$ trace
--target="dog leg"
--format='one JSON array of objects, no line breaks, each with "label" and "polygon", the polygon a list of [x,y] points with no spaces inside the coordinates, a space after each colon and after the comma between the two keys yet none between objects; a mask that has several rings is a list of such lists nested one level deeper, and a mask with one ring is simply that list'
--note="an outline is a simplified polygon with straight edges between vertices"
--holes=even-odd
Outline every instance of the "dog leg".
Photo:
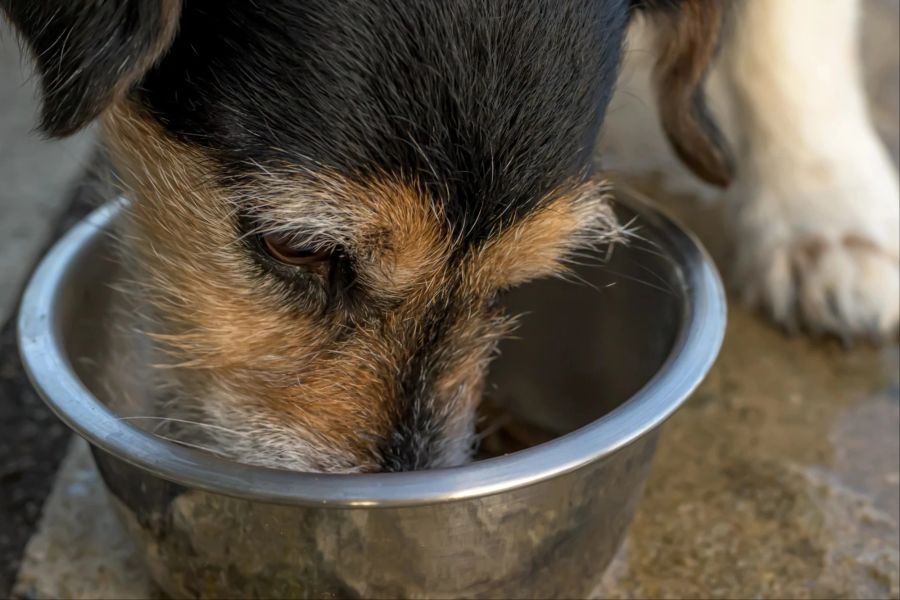
[{"label": "dog leg", "polygon": [[859,9],[858,0],[746,0],[735,6],[739,11],[722,49],[722,73],[736,119],[733,133],[738,165],[737,180],[729,193],[728,214],[730,232],[736,243],[736,277],[747,300],[767,309],[778,322],[845,337],[891,335],[900,319],[900,273],[898,269],[900,198],[896,173],[869,120],[858,67],[857,32]]}]

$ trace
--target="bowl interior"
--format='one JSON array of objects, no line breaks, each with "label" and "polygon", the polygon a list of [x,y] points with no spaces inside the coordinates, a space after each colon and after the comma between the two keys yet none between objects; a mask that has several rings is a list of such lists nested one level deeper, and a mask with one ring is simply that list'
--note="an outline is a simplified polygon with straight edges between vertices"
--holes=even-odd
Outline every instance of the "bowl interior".
[{"label": "bowl interior", "polygon": [[[655,247],[652,231],[639,232],[645,239],[633,239],[628,246],[617,246],[610,256],[585,257],[570,276],[534,281],[510,292],[506,304],[512,314],[520,314],[520,325],[513,336],[501,343],[500,354],[491,369],[488,396],[520,419],[548,429],[558,435],[573,431],[597,419],[625,402],[656,374],[671,352],[683,321],[684,285],[679,267]],[[627,222],[635,215],[620,207],[620,222]]]},{"label": "bowl interior", "polygon": [[[517,421],[537,427],[549,437],[568,433],[593,421],[621,405],[655,375],[670,354],[684,319],[685,286],[679,266],[658,247],[653,228],[642,228],[628,246],[618,246],[609,257],[584,258],[569,278],[540,280],[512,290],[505,299],[511,313],[522,314],[517,334],[501,343],[501,352],[490,370],[487,400]],[[107,317],[116,300],[116,286],[128,285],[120,279],[109,236],[95,236],[81,254],[72,275],[67,280],[66,302],[61,304],[58,322],[65,351],[78,375],[91,392],[118,414],[133,413],[133,393],[125,403],[120,390],[111,390],[102,368],[110,352],[119,351],[108,346]],[[622,222],[629,222],[635,214],[623,206],[617,208]]]}]

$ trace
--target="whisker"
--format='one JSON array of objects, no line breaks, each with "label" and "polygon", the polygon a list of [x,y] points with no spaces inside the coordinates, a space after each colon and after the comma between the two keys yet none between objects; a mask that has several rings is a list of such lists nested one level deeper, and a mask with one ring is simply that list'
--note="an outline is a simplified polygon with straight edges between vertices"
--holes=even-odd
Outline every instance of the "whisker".
[{"label": "whisker", "polygon": [[578,284],[583,285],[597,292],[601,291],[596,284],[591,283],[575,271],[569,271],[567,272],[562,272],[556,275],[556,277],[568,283],[578,285]]},{"label": "whisker", "polygon": [[665,288],[640,278],[628,275],[624,273],[607,268],[605,269],[611,274],[633,282],[641,284],[673,296],[675,295],[671,289]]},{"label": "whisker", "polygon": [[207,452],[221,458],[233,460],[233,457],[218,450],[198,444],[191,443],[161,435],[162,434],[154,434],[160,438],[176,444]]},{"label": "whisker", "polygon": [[635,263],[633,264],[647,274],[652,276],[663,285],[667,287],[668,289],[673,290],[670,280],[667,279],[647,266],[639,263]]}]

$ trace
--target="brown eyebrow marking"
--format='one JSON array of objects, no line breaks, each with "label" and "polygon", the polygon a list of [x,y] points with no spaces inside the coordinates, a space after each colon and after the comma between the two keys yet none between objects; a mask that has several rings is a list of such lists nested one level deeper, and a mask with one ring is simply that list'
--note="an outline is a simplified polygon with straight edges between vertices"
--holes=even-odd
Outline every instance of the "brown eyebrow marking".
[{"label": "brown eyebrow marking", "polygon": [[623,239],[623,228],[618,224],[612,209],[610,187],[605,181],[579,184],[569,191],[557,194],[543,202],[541,207],[518,221],[482,246],[479,250],[470,276],[476,286],[482,288],[497,287],[506,288],[565,269],[565,262],[575,251],[617,242]]}]

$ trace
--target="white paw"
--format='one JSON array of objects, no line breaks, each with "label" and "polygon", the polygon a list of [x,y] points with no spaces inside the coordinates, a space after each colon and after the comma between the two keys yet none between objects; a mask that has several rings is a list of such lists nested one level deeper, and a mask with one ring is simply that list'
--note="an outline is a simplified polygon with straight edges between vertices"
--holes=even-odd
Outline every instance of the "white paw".
[{"label": "white paw", "polygon": [[900,270],[897,259],[869,240],[848,235],[844,240],[833,241],[814,237],[799,239],[755,257],[754,263],[741,270],[741,285],[745,301],[764,307],[775,320],[791,328],[801,326],[811,331],[834,334],[846,339],[855,337],[884,338],[895,331],[900,320]]},{"label": "white paw", "polygon": [[898,230],[898,195],[895,176],[891,170],[878,181],[849,177],[834,179],[842,167],[837,167],[828,175],[814,180],[795,169],[788,178],[756,179],[754,183],[739,185],[732,202],[731,225],[735,238],[736,264],[734,279],[745,300],[766,310],[774,320],[792,329],[802,327],[812,332],[837,335],[847,341],[856,338],[882,339],[896,334],[900,320],[900,268]]}]

